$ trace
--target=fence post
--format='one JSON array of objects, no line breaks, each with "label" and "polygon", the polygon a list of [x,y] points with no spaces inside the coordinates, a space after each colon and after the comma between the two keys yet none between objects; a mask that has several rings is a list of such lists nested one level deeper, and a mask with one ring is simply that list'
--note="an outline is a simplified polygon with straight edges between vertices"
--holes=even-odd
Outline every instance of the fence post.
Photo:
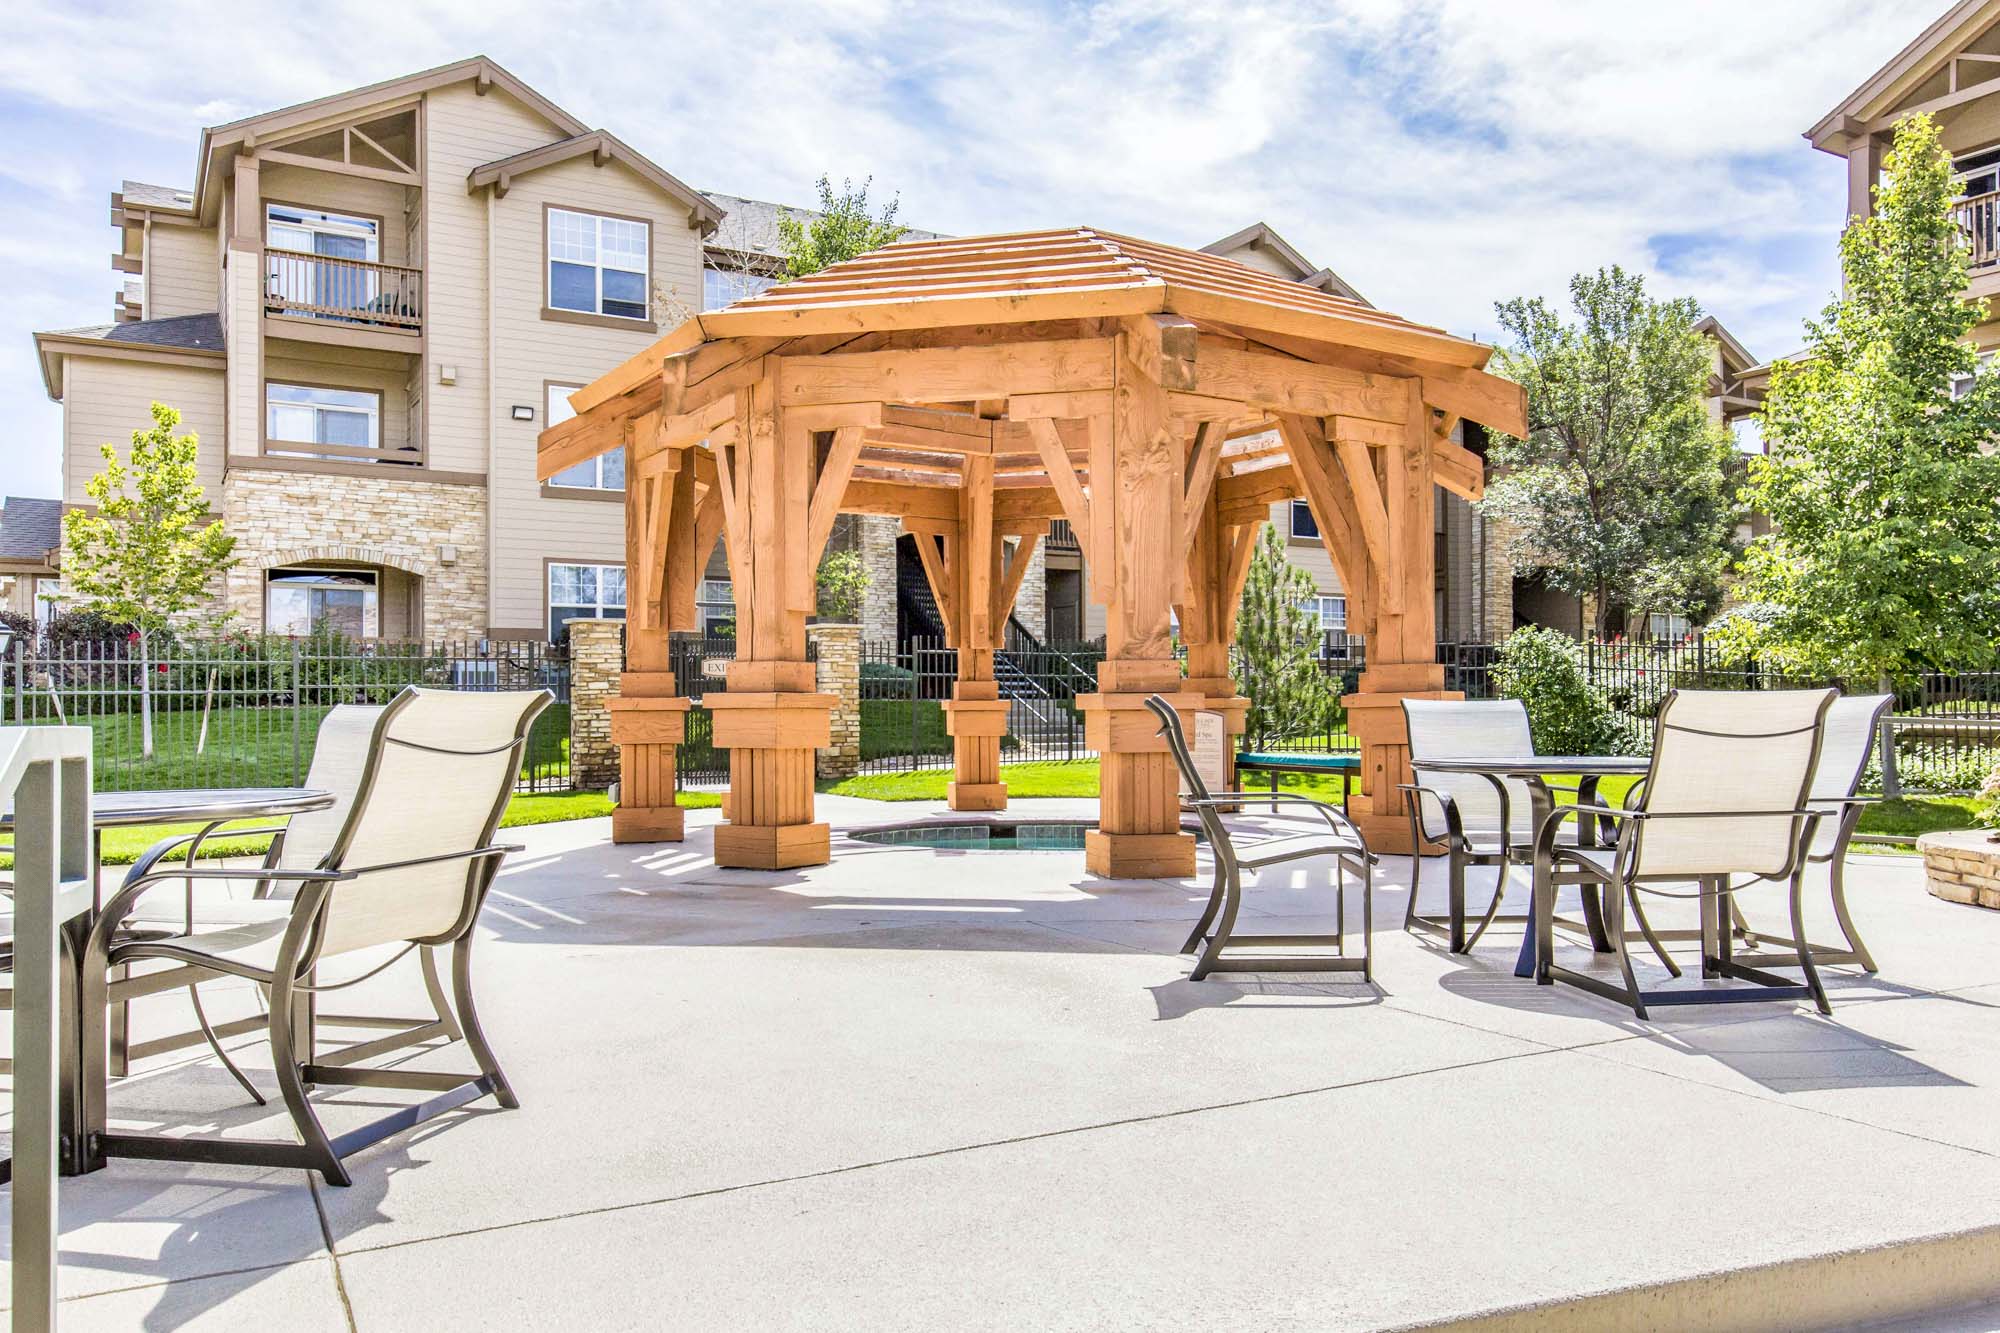
[{"label": "fence post", "polygon": [[1882,777],[1882,794],[1886,800],[1901,797],[1902,787],[1897,766],[1896,745],[1896,736],[1891,715],[1886,712],[1879,721],[1879,748]]},{"label": "fence post", "polygon": [[302,785],[303,775],[301,764],[301,736],[303,697],[303,684],[301,672],[301,652],[299,640],[295,637],[291,641],[292,786]]}]

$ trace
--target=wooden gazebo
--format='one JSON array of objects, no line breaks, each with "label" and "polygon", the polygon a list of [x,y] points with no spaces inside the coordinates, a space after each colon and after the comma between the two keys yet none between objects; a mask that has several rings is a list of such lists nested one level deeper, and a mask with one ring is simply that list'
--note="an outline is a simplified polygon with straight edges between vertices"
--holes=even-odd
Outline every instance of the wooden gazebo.
[{"label": "wooden gazebo", "polygon": [[[1435,656],[1433,483],[1474,498],[1482,486],[1481,460],[1449,440],[1461,417],[1518,435],[1526,428],[1520,388],[1484,373],[1488,347],[1216,257],[1084,228],[896,244],[686,321],[651,348],[571,396],[577,417],[542,432],[537,468],[542,479],[621,445],[627,450],[627,668],[612,719],[622,758],[618,841],[678,840],[673,768],[687,708],[669,667],[669,631],[693,628],[698,575],[718,539],[725,543],[738,613],[738,650],[723,694],[709,693],[714,743],[731,751],[727,820],[714,838],[717,864],[777,869],[829,860],[828,826],[814,820],[814,749],[827,744],[834,697],[817,693],[805,635],[819,558],[839,512],[896,515],[913,535],[959,662],[947,723],[954,742],[953,808],[1003,807],[998,761],[1008,708],[993,677],[993,657],[1032,550],[1053,518],[1070,522],[1086,557],[1090,595],[1108,609],[1098,692],[1079,698],[1090,745],[1102,753],[1100,825],[1087,839],[1087,868],[1111,877],[1192,875],[1195,847],[1180,825],[1175,770],[1142,701],[1161,692],[1185,715],[1215,709],[1240,733],[1246,708],[1226,668],[1237,604],[1258,529],[1275,500],[1305,497],[1348,597],[1349,625],[1366,635],[1367,667],[1347,705],[1368,784],[1355,816],[1378,847],[1408,842],[1396,787],[1409,773],[1400,698],[1444,696]],[[1173,649],[1170,610],[1188,647],[1185,675]]]}]

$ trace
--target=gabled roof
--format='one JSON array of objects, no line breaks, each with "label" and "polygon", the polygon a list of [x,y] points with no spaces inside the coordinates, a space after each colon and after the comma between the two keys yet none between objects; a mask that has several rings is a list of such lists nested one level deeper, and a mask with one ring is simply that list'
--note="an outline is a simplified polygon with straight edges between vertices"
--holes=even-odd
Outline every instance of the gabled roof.
[{"label": "gabled roof", "polygon": [[136,356],[198,364],[211,358],[219,362],[226,354],[219,314],[208,313],[38,332],[34,335],[47,393],[51,399],[61,400],[61,358],[70,354],[89,354],[96,351],[129,359]]},{"label": "gabled roof", "polygon": [[1472,368],[1484,367],[1491,348],[1375,309],[1364,303],[1215,256],[1083,227],[948,240],[898,243],[767,290],[689,321],[699,337],[787,336],[844,330],[937,327],[963,323],[1171,311],[1193,319],[1209,319]]},{"label": "gabled roof", "polygon": [[1696,332],[1714,338],[1722,349],[1725,366],[1732,375],[1740,376],[1758,365],[1757,360],[1726,327],[1712,314],[1698,321],[1694,327]]},{"label": "gabled roof", "polygon": [[[1815,124],[1804,135],[1817,149],[1844,156],[1855,139],[1885,128],[1878,122],[1927,80],[1937,75],[1952,58],[2000,19],[2000,0],[1959,0]],[[1964,102],[2000,91],[2000,82],[1982,82],[1948,96]]]},{"label": "gabled roof", "polygon": [[62,502],[54,499],[8,496],[0,507],[0,561],[45,562],[53,550],[61,544],[61,528]]},{"label": "gabled roof", "polygon": [[149,209],[188,213],[193,213],[194,203],[192,190],[127,180],[122,183],[119,195],[125,205]]},{"label": "gabled roof", "polygon": [[577,135],[478,166],[468,174],[468,189],[472,191],[491,186],[504,195],[511,178],[590,154],[599,166],[615,159],[690,209],[694,223],[706,236],[721,220],[724,212],[706,196],[687,185],[607,131],[601,129]]},{"label": "gabled roof", "polygon": [[499,87],[550,122],[565,136],[587,135],[590,128],[487,57],[482,55],[203,129],[195,196],[205,216],[216,199],[212,192],[219,159],[231,147],[331,119],[362,113],[377,105],[414,97],[430,90],[472,80],[482,88]]},{"label": "gabled roof", "polygon": [[1329,268],[1316,267],[1266,223],[1259,222],[1201,248],[1203,252],[1227,258],[1234,252],[1246,248],[1266,249],[1294,271],[1291,275],[1298,283],[1364,304],[1369,302]]}]

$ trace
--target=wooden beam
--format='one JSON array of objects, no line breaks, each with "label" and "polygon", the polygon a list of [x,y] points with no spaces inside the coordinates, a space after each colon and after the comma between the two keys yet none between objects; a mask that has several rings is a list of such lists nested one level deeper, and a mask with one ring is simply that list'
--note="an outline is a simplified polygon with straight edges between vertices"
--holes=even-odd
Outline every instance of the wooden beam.
[{"label": "wooden beam", "polygon": [[1192,546],[1220,463],[1223,431],[1218,423],[1206,421],[1199,424],[1188,454],[1184,487],[1184,545]]},{"label": "wooden beam", "polygon": [[272,149],[262,149],[253,154],[258,160],[268,165],[285,165],[407,186],[423,186],[423,177],[414,172],[377,168]]},{"label": "wooden beam", "polygon": [[1477,501],[1483,497],[1485,473],[1483,460],[1476,453],[1448,440],[1434,439],[1431,448],[1433,475],[1437,485],[1470,501]]},{"label": "wooden beam", "polygon": [[1390,614],[1400,614],[1402,602],[1395,547],[1391,540],[1391,520],[1369,446],[1351,439],[1333,441],[1335,455],[1348,480],[1362,537],[1368,547],[1372,564],[1381,571],[1380,610]]},{"label": "wooden beam", "polygon": [[890,482],[855,479],[849,482],[842,497],[841,512],[862,513],[940,521],[954,519],[957,511],[956,488],[912,485]]},{"label": "wooden beam", "polygon": [[1041,534],[1031,532],[1022,535],[1014,550],[1003,581],[995,590],[991,615],[992,622],[997,626],[1004,627],[1017,598]]},{"label": "wooden beam", "polygon": [[608,416],[576,417],[545,429],[537,438],[536,463],[537,480],[546,481],[570,467],[623,446],[626,420]]},{"label": "wooden beam", "polygon": [[1046,419],[1031,419],[1026,425],[1050,479],[1050,483],[1077,538],[1081,550],[1095,551],[1090,539],[1092,517],[1090,504],[1077,477],[1060,434],[1054,424]]},{"label": "wooden beam", "polygon": [[1111,382],[1112,341],[1102,338],[1035,343],[786,357],[783,377],[785,405],[863,401],[915,403],[965,401],[1024,393],[1064,392],[1107,388]]},{"label": "wooden beam", "polygon": [[787,410],[787,419],[794,425],[809,432],[835,431],[844,427],[855,426],[875,428],[882,424],[885,409],[881,403],[847,403],[830,405],[800,407]]},{"label": "wooden beam", "polygon": [[1349,441],[1376,448],[1400,446],[1404,441],[1404,433],[1400,426],[1385,422],[1345,416],[1333,416],[1326,421],[1326,432],[1328,437],[1337,441]]},{"label": "wooden beam", "polygon": [[1119,329],[1128,336],[1128,352],[1142,371],[1170,390],[1193,389],[1199,330],[1194,323],[1178,315],[1159,313],[1125,316],[1119,322]]},{"label": "wooden beam", "polygon": [[1293,449],[1293,469],[1318,527],[1322,544],[1337,570],[1349,603],[1349,621],[1367,635],[1373,608],[1372,572],[1373,560],[1363,535],[1345,470],[1338,466],[1316,424],[1293,414],[1279,417],[1280,434]]},{"label": "wooden beam", "polygon": [[[951,579],[953,560],[950,548],[956,523],[936,524],[906,518],[905,525],[914,534],[914,543],[923,569],[944,621],[948,646],[961,647],[961,622],[957,611],[956,590]],[[940,542],[945,543],[945,549],[940,551]]]},{"label": "wooden beam", "polygon": [[838,429],[813,491],[810,510],[807,546],[816,565],[840,510],[841,501],[862,446],[864,431],[858,424]]},{"label": "wooden beam", "polygon": [[1195,383],[1191,388],[1202,395],[1234,401],[1265,409],[1319,417],[1339,415],[1400,422],[1407,417],[1407,396],[1397,379],[1244,349],[1225,339],[1203,336],[1195,365]]},{"label": "wooden beam", "polygon": [[664,418],[662,426],[654,441],[655,447],[663,449],[679,449],[694,446],[730,425],[736,417],[737,406],[735,394],[718,398],[701,409],[679,416]]},{"label": "wooden beam", "polygon": [[[996,645],[992,612],[998,554],[994,518],[993,462],[990,456],[965,459],[963,485],[960,491],[959,568],[964,596],[959,603],[964,620],[961,630],[963,648],[990,649]],[[970,678],[980,678],[976,672]]]},{"label": "wooden beam", "polygon": [[1019,421],[1042,418],[1081,419],[1107,415],[1111,410],[1111,394],[1106,389],[1088,391],[1039,393],[1013,395],[1008,398],[1007,416],[1010,420]]},{"label": "wooden beam", "polygon": [[995,506],[995,523],[1005,530],[1018,531],[1025,525],[1039,522],[1044,528],[1049,519],[1067,518],[1067,511],[1053,488],[1044,486],[996,487]]}]

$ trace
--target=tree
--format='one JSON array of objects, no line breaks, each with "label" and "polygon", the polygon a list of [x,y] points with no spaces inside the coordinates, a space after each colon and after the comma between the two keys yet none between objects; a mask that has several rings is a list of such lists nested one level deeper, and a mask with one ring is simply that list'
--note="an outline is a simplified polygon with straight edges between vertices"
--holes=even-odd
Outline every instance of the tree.
[{"label": "tree", "polygon": [[221,521],[206,522],[208,506],[196,473],[197,434],[177,434],[179,412],[157,401],[151,405],[152,429],[132,431],[128,463],[121,463],[115,446],[107,442],[101,449],[105,467],[87,482],[84,490],[96,509],[71,509],[63,515],[63,590],[112,621],[133,625],[139,646],[142,744],[145,758],[154,754],[151,680],[153,639],[177,617],[208,600],[208,584],[233,564],[233,538],[224,533]]},{"label": "tree", "polygon": [[785,257],[784,278],[798,278],[899,240],[908,229],[895,222],[900,200],[893,198],[876,217],[869,212],[868,192],[873,178],[864,179],[858,189],[844,178],[842,191],[836,196],[824,174],[815,182],[820,204],[817,215],[802,219],[785,212],[777,220],[780,248]]},{"label": "tree", "polygon": [[830,552],[822,559],[816,574],[817,614],[835,621],[851,621],[859,619],[872,578],[859,553],[852,550]]},{"label": "tree", "polygon": [[1691,299],[1649,299],[1641,277],[1614,267],[1570,280],[1572,322],[1566,322],[1539,297],[1497,304],[1498,319],[1514,344],[1497,352],[1495,368],[1527,389],[1530,428],[1526,439],[1500,437],[1491,454],[1500,474],[1488,490],[1482,511],[1515,527],[1509,550],[1518,567],[1540,570],[1551,587],[1594,601],[1595,630],[1603,635],[1613,608],[1674,613],[1703,621],[1720,605],[1734,522],[1726,470],[1732,452],[1728,432],[1708,419],[1704,401],[1711,365],[1709,343],[1693,328],[1701,312]]},{"label": "tree", "polygon": [[1985,661],[2000,638],[2000,461],[1986,448],[2000,433],[2000,376],[1979,361],[1966,335],[1986,318],[1986,302],[1964,300],[1969,249],[1951,210],[1959,191],[1930,117],[1916,116],[1899,125],[1872,216],[1852,222],[1839,243],[1845,289],[1808,328],[1804,359],[1775,366],[1761,419],[1767,456],[1750,460],[1748,498],[1774,525],[1745,553],[1743,590],[1763,614],[1739,618],[1737,638],[1767,664],[1791,672],[1884,683],[1933,667]]},{"label": "tree", "polygon": [[1304,604],[1317,593],[1310,575],[1286,559],[1285,544],[1274,525],[1265,524],[1248,571],[1238,615],[1238,688],[1251,701],[1245,724],[1253,744],[1310,734],[1328,723],[1334,710],[1333,693],[1315,658],[1321,632],[1316,616]]}]

